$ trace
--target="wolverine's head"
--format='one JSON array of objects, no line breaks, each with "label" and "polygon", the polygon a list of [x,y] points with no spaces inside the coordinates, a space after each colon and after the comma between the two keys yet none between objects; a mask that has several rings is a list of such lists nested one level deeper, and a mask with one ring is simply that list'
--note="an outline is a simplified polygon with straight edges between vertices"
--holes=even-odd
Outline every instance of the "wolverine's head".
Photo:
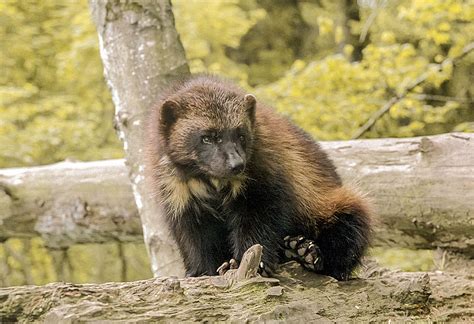
[{"label": "wolverine's head", "polygon": [[239,89],[222,81],[207,77],[202,77],[184,83],[179,89],[163,100],[160,109],[160,132],[164,140],[166,152],[172,162],[190,175],[202,175],[217,178],[231,178],[243,174],[252,152],[254,122],[255,118],[256,100],[252,94],[245,94]]}]

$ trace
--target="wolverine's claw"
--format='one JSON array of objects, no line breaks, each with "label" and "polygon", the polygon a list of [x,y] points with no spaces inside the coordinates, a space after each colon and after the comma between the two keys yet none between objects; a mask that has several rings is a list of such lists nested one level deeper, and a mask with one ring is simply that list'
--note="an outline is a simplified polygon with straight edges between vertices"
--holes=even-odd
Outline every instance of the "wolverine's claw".
[{"label": "wolverine's claw", "polygon": [[239,267],[239,263],[234,259],[231,259],[229,262],[230,269],[237,269]]},{"label": "wolverine's claw", "polygon": [[239,263],[234,259],[230,259],[227,263],[227,261],[222,264],[216,271],[218,274],[222,276],[223,275],[229,270],[237,269],[239,267]]},{"label": "wolverine's claw", "polygon": [[229,262],[224,262],[221,266],[217,268],[216,272],[220,275],[224,275],[227,270],[229,270]]},{"label": "wolverine's claw", "polygon": [[266,277],[271,277],[273,273],[273,272],[270,267],[266,266],[267,265],[263,262],[260,262],[259,267],[258,273],[259,272],[261,276]]},{"label": "wolverine's claw", "polygon": [[299,248],[297,247],[306,240],[301,234],[300,236],[294,237],[287,236],[284,238],[285,244],[285,246],[288,248],[295,249]]}]

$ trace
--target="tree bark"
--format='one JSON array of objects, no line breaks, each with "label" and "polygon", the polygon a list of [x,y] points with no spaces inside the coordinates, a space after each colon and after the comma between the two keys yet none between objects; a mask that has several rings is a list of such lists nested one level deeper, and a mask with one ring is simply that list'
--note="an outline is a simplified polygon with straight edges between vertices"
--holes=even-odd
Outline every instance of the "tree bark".
[{"label": "tree bark", "polygon": [[[378,220],[374,246],[395,246],[415,248],[442,248],[462,253],[470,257],[474,255],[474,171],[474,134],[453,133],[437,136],[397,139],[360,140],[321,143],[334,161],[346,183],[357,182],[374,202]],[[122,160],[113,160],[85,163],[62,163],[41,167],[0,170],[0,241],[12,237],[28,237],[41,235],[49,247],[66,247],[75,243],[142,240],[142,234],[129,180]],[[165,264],[173,259],[161,259]]]},{"label": "tree bark", "polygon": [[150,321],[193,322],[316,322],[384,322],[393,321],[400,322],[420,320],[442,322],[450,320],[468,322],[474,320],[472,301],[474,297],[474,281],[468,275],[443,273],[403,273],[370,266],[362,274],[362,279],[341,282],[303,270],[301,266],[292,262],[285,264],[275,278],[263,278],[256,274],[261,255],[261,246],[253,246],[244,257],[240,267],[222,276],[179,279],[171,276],[126,283],[82,284],[55,283],[44,286],[29,286],[0,288],[0,321],[72,323],[91,321],[109,321],[146,322]]},{"label": "tree bark", "polygon": [[137,0],[115,1],[111,0],[97,1],[90,0],[90,5],[99,36],[100,50],[106,78],[111,91],[116,110],[116,123],[119,135],[123,143],[133,191],[142,222],[145,242],[150,258],[154,276],[183,273],[183,266],[177,250],[171,238],[158,206],[153,199],[149,199],[143,179],[143,131],[146,120],[146,111],[156,102],[162,88],[175,78],[190,73],[185,57],[184,50],[174,26],[174,19],[169,0]]}]

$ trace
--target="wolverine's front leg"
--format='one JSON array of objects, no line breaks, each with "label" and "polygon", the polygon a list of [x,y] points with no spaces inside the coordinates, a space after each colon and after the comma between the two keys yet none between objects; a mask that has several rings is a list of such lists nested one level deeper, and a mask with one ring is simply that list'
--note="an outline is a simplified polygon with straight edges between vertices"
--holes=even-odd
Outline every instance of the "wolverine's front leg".
[{"label": "wolverine's front leg", "polygon": [[217,267],[232,256],[231,251],[227,242],[228,231],[223,222],[210,216],[204,215],[198,218],[194,212],[187,215],[182,215],[179,219],[171,224],[171,228],[178,245],[185,265],[186,275],[192,277],[206,275],[215,275]]},{"label": "wolverine's front leg", "polygon": [[276,269],[278,263],[279,257],[278,255],[279,247],[276,247],[273,242],[268,241],[261,239],[257,239],[250,241],[251,237],[247,237],[248,240],[238,240],[239,247],[234,249],[234,258],[236,259],[231,259],[229,262],[225,262],[219,267],[218,271],[220,275],[224,274],[227,270],[236,269],[239,267],[239,261],[235,260],[240,260],[245,252],[253,245],[258,243],[263,246],[263,251],[261,261],[259,264],[259,268],[258,273],[263,276],[268,277],[272,275]]},{"label": "wolverine's front leg", "polygon": [[260,273],[265,276],[271,275],[276,269],[279,259],[279,253],[281,249],[281,245],[280,243],[282,234],[278,230],[279,227],[275,224],[271,224],[271,220],[267,219],[264,223],[257,215],[251,213],[246,215],[237,217],[233,219],[232,230],[230,234],[230,240],[233,251],[233,258],[239,262],[246,250],[255,244],[260,244],[263,248],[262,258],[260,266]]}]

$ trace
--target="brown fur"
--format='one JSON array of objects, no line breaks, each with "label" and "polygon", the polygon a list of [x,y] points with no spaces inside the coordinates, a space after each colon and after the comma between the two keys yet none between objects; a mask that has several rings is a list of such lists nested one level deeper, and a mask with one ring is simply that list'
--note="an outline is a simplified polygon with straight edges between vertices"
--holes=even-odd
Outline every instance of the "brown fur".
[{"label": "brown fur", "polygon": [[[217,210],[210,200],[217,195],[222,208],[241,196],[247,199],[248,188],[258,186],[255,182],[261,171],[270,176],[279,175],[283,182],[289,185],[288,197],[291,195],[295,198],[285,204],[295,205],[288,207],[289,217],[299,224],[318,233],[349,215],[357,215],[357,230],[361,236],[361,253],[365,250],[368,232],[370,232],[371,214],[367,200],[355,191],[344,187],[331,162],[327,156],[309,136],[286,119],[258,101],[256,108],[255,120],[249,119],[245,106],[253,103],[243,103],[247,98],[241,89],[228,82],[212,77],[197,77],[177,84],[164,94],[156,107],[151,110],[147,130],[146,163],[147,179],[154,196],[166,206],[172,222],[180,222],[175,218],[190,217],[185,211],[200,205],[209,210]],[[193,175],[177,165],[196,159],[196,153],[188,150],[187,136],[192,130],[209,128],[222,129],[234,128],[243,125],[251,129],[249,162],[244,173],[231,179],[220,179],[210,176],[207,181]],[[163,126],[163,106],[166,102],[171,102],[178,117],[169,129]],[[225,215],[213,215],[225,222]],[[290,199],[283,193],[282,199]],[[281,190],[277,188],[269,190]]]}]

